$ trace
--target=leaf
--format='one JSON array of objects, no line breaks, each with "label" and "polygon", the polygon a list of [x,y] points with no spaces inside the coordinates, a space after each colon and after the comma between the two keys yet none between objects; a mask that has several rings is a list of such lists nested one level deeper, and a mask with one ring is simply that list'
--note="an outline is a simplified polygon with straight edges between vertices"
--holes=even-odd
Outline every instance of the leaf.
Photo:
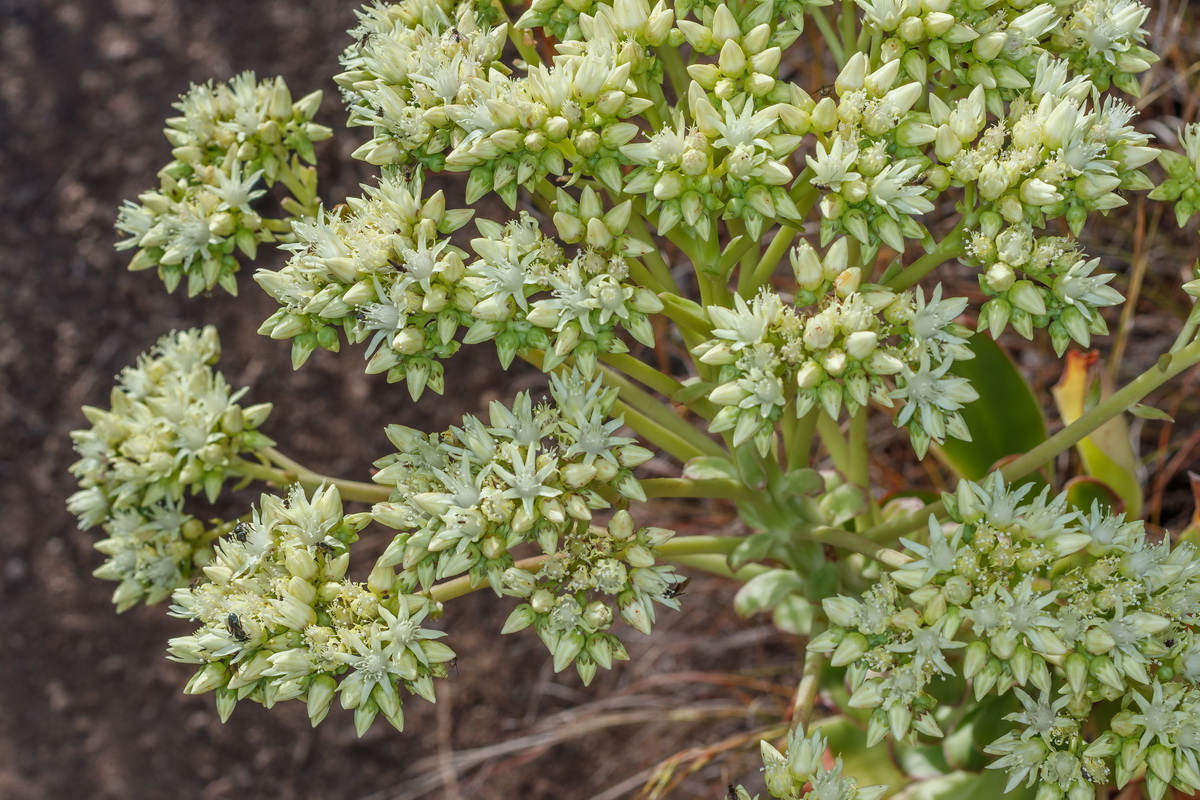
[{"label": "leaf", "polygon": [[766,487],[767,481],[767,475],[762,461],[755,447],[748,443],[734,449],[734,454],[740,479],[746,486],[755,491],[760,491]]},{"label": "leaf", "polygon": [[805,496],[813,496],[820,493],[824,486],[824,480],[817,470],[809,468],[799,468],[786,473],[783,478],[782,491],[784,497]]},{"label": "leaf", "polygon": [[812,627],[815,616],[815,607],[803,597],[793,594],[785,597],[773,611],[773,621],[775,626],[786,633],[798,636],[806,636],[812,631]]},{"label": "leaf", "polygon": [[745,537],[734,549],[727,558],[730,569],[736,571],[749,562],[760,561],[765,558],[775,544],[776,540],[774,536],[767,532],[758,532]]},{"label": "leaf", "polygon": [[1006,794],[1004,790],[1009,775],[1003,770],[988,770],[981,773],[958,771],[936,778],[915,783],[898,793],[892,796],[892,800],[996,800],[1002,797],[1006,800],[1033,800],[1036,791],[1032,788],[1018,787]]},{"label": "leaf", "polygon": [[1089,512],[1093,504],[1097,504],[1108,513],[1119,514],[1124,510],[1124,503],[1121,497],[1110,487],[1100,480],[1086,476],[1076,476],[1067,483],[1065,488],[1067,500],[1069,504],[1080,511]]},{"label": "leaf", "polygon": [[1009,356],[989,336],[975,335],[968,343],[975,355],[974,359],[954,362],[951,373],[968,379],[980,397],[959,411],[972,435],[971,443],[949,438],[940,448],[941,455],[960,476],[970,480],[978,480],[988,474],[996,463],[1007,457],[1025,453],[1046,439],[1046,428],[1039,404],[1028,383],[1016,368]]},{"label": "leaf", "polygon": [[867,502],[866,494],[863,488],[850,483],[844,483],[824,494],[818,502],[819,507],[828,524],[837,526],[861,514],[866,510]]},{"label": "leaf", "polygon": [[[1086,474],[1105,483],[1123,500],[1127,514],[1133,518],[1140,514],[1143,502],[1142,489],[1137,477],[1137,459],[1134,453],[1127,423],[1123,414],[1111,419],[1076,445]],[[1067,363],[1059,383],[1052,387],[1052,393],[1064,423],[1068,425],[1083,415],[1089,406],[1087,400],[1093,386],[1100,397],[1106,396],[1108,392],[1102,376],[1091,376],[1099,354],[1093,352],[1086,354],[1071,350],[1067,355]]]},{"label": "leaf", "polygon": [[803,579],[792,570],[780,569],[772,569],[750,579],[739,589],[734,598],[734,608],[739,615],[747,617],[760,612],[774,610],[790,594],[802,592],[804,585]]},{"label": "leaf", "polygon": [[1132,415],[1143,419],[1174,422],[1174,418],[1167,413],[1159,409],[1139,403],[1128,410]]},{"label": "leaf", "polygon": [[717,456],[700,456],[691,459],[685,464],[682,477],[686,479],[699,480],[712,480],[719,479],[740,480],[740,475],[736,466],[728,459]]},{"label": "leaf", "polygon": [[717,387],[715,383],[703,381],[697,379],[686,383],[670,397],[672,402],[684,405],[687,405],[702,398],[706,398],[711,391]]}]

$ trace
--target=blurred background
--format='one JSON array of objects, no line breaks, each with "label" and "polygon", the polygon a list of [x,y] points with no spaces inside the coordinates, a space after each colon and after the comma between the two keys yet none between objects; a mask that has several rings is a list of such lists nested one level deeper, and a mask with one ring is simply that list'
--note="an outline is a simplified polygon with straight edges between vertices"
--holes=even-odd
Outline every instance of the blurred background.
[{"label": "blurred background", "polygon": [[[326,90],[320,121],[335,128],[335,139],[318,146],[321,195],[331,204],[353,193],[370,172],[348,157],[365,132],[345,129],[332,79],[357,3],[327,0],[0,0],[0,510],[0,798],[356,798],[588,798],[604,800],[633,796],[665,760],[680,753],[678,797],[721,798],[728,782],[758,783],[756,732],[785,712],[796,677],[795,645],[762,620],[739,620],[727,609],[735,587],[716,578],[697,578],[678,613],[664,612],[654,638],[627,633],[633,659],[584,688],[573,672],[555,676],[542,646],[530,632],[498,638],[512,602],[481,592],[452,603],[444,620],[459,658],[457,672],[440,686],[436,707],[414,697],[405,705],[409,728],[401,735],[380,722],[358,740],[348,714],[336,708],[317,731],[310,728],[301,703],[286,703],[271,710],[243,702],[227,725],[219,723],[210,698],[181,694],[192,668],[165,660],[166,639],[189,632],[188,623],[165,616],[165,607],[136,607],[118,618],[108,600],[114,585],[90,576],[102,559],[63,506],[73,488],[69,431],[84,426],[81,404],[107,405],[112,377],[169,330],[215,323],[225,346],[221,367],[233,386],[251,385],[248,402],[274,401],[276,409],[264,430],[292,456],[323,472],[366,481],[372,461],[390,451],[382,427],[392,421],[434,431],[543,380],[525,369],[502,373],[489,346],[465,350],[447,365],[447,393],[411,404],[404,389],[363,373],[357,352],[317,353],[300,372],[291,371],[287,346],[254,333],[275,306],[242,271],[242,297],[167,295],[153,273],[126,273],[127,254],[114,252],[113,222],[119,202],[155,185],[154,172],[170,158],[161,123],[189,83],[226,79],[243,70],[285,77],[296,96]],[[1122,373],[1134,374],[1170,342],[1185,307],[1176,287],[1197,254],[1195,230],[1177,232],[1172,218],[1151,215],[1137,202],[1090,229],[1089,251],[1118,263],[1144,263],[1144,280]],[[1185,473],[1200,442],[1194,373],[1155,399],[1177,425],[1137,428],[1155,523],[1186,525],[1194,508]],[[1158,3],[1150,23],[1164,61],[1146,80],[1147,128],[1171,145],[1176,124],[1197,118],[1197,31],[1184,15],[1188,3]],[[734,532],[738,525],[729,508],[662,502],[649,515],[684,532]],[[1042,389],[1057,380],[1059,367],[1042,339],[1022,359]],[[365,533],[359,567],[388,541],[387,531]],[[247,492],[228,500],[229,517],[243,513],[258,496]],[[878,441],[904,459],[905,440],[887,429]],[[917,467],[889,480],[925,482]],[[263,249],[261,266],[278,266],[278,253]],[[967,271],[944,280],[974,281]]]}]

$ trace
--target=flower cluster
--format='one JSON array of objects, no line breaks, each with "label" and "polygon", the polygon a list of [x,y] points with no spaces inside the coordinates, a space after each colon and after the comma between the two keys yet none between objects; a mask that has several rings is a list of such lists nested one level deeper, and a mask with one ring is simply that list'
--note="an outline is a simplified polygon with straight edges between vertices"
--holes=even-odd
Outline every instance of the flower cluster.
[{"label": "flower cluster", "polygon": [[967,246],[970,259],[981,267],[980,286],[989,299],[980,310],[977,326],[997,338],[1009,324],[1025,338],[1032,338],[1034,328],[1047,327],[1056,352],[1061,356],[1072,339],[1087,348],[1092,335],[1107,335],[1107,325],[1096,309],[1121,303],[1123,296],[1108,283],[1117,276],[1113,273],[1093,274],[1100,263],[1098,258],[1085,260],[1073,239],[1057,236],[1037,236],[1029,223],[1005,225],[999,215],[989,212],[982,215],[980,230],[972,233]]},{"label": "flower cluster", "polygon": [[480,96],[473,83],[485,78],[490,69],[508,70],[498,59],[508,35],[505,24],[492,28],[477,13],[474,3],[429,1],[370,5],[357,12],[359,25],[350,32],[357,40],[341,56],[345,71],[335,77],[349,108],[349,125],[373,127],[374,137],[358,149],[355,156],[374,164],[415,163],[436,171],[444,168],[447,154],[463,137],[451,116]]},{"label": "flower cluster", "polygon": [[637,125],[623,121],[649,109],[654,101],[641,95],[631,76],[635,60],[645,53],[626,53],[615,37],[571,41],[561,45],[551,64],[530,64],[525,75],[515,77],[496,60],[508,32],[505,25],[490,29],[470,4],[459,5],[455,16],[436,2],[407,3],[392,8],[424,13],[412,23],[381,9],[361,15],[363,40],[342,59],[348,70],[339,77],[358,124],[372,125],[376,135],[355,154],[380,166],[418,162],[434,169],[470,172],[465,195],[469,204],[493,190],[513,209],[519,185],[535,191],[544,178],[572,173],[596,178],[616,192],[622,185],[618,148],[637,134]]},{"label": "flower cluster", "polygon": [[355,710],[355,727],[361,736],[380,712],[396,729],[404,729],[400,687],[434,702],[433,678],[444,677],[455,653],[437,640],[445,633],[421,627],[434,607],[428,598],[355,583],[345,578],[349,560],[348,546],[371,518],[366,514],[344,516],[336,487],[319,488],[310,499],[295,485],[285,499],[266,494],[249,521],[239,523],[218,543],[213,561],[203,569],[204,582],[175,592],[171,615],[202,623],[194,634],[170,640],[171,659],[200,666],[185,691],[195,694],[216,690],[216,703],[222,718],[226,720],[239,700],[249,699],[267,706],[296,697],[305,700],[314,726],[324,718],[336,694],[344,708]]},{"label": "flower cluster", "polygon": [[[1095,86],[1081,77],[1070,78],[1066,63],[1045,57],[1038,61],[1035,79],[1029,90],[1009,106],[1007,115],[969,141],[959,136],[960,148],[948,139],[937,152],[956,185],[975,186],[982,210],[993,210],[1013,225],[1028,220],[1039,226],[1051,219],[1065,217],[1074,234],[1078,234],[1091,211],[1107,211],[1128,203],[1118,192],[1149,189],[1153,184],[1139,168],[1156,158],[1159,151],[1148,146],[1150,135],[1134,130],[1129,124],[1135,109],[1111,97],[1096,107],[1088,107]],[[943,120],[953,128],[952,110],[940,103],[930,107],[933,124]]]},{"label": "flower cluster", "polygon": [[1037,58],[1050,53],[1067,62],[1075,73],[1088,76],[1104,91],[1112,84],[1135,96],[1140,90],[1135,77],[1159,59],[1143,46],[1148,8],[1136,0],[1073,0],[1037,3],[1011,1],[979,3],[956,0],[859,0],[866,29],[884,35],[881,49],[888,60],[900,61],[909,77],[922,83],[932,78],[942,83],[986,87],[991,102],[1010,98],[1013,93],[1029,86]]},{"label": "flower cluster", "polygon": [[1051,498],[1047,490],[1030,499],[1030,486],[1006,487],[998,474],[984,487],[964,481],[945,501],[953,522],[946,530],[931,519],[926,543],[902,540],[915,559],[890,573],[859,599],[841,596],[823,601],[833,627],[810,644],[810,651],[831,653],[830,664],[849,667],[852,707],[871,710],[868,739],[871,746],[890,732],[899,740],[912,732],[941,737],[934,681],[970,680],[975,701],[1012,690],[1020,705],[1004,718],[1014,726],[985,749],[999,758],[990,766],[1009,771],[1009,788],[1041,782],[1040,797],[1093,797],[1095,784],[1107,784],[1111,774],[1122,787],[1144,768],[1151,798],[1161,798],[1169,785],[1189,794],[1200,789],[1200,639],[1196,611],[1200,598],[1200,560],[1193,545],[1151,541],[1142,524],[1092,508],[1089,514],[1070,509],[1064,496]]},{"label": "flower cluster", "polygon": [[[760,748],[768,794],[780,800],[880,800],[888,788],[885,784],[859,787],[855,779],[844,774],[841,757],[834,759],[832,766],[826,766],[825,757],[828,745],[825,737],[818,730],[807,736],[802,729],[796,728],[789,731],[785,755],[764,739],[761,743]],[[746,791],[734,790],[740,800]]]},{"label": "flower cluster", "polygon": [[212,502],[228,476],[237,475],[239,456],[274,444],[257,430],[272,410],[268,403],[243,408],[237,403],[247,389],[231,391],[223,376],[212,367],[221,352],[216,330],[212,326],[164,336],[151,351],[139,357],[136,366],[124,368],[112,392],[110,409],[83,408],[91,428],[71,432],[80,459],[70,467],[81,488],[68,499],[68,508],[78,516],[81,529],[102,525],[108,537],[96,546],[111,558],[96,574],[122,583],[113,598],[122,611],[144,597],[149,602],[158,602],[191,576],[194,559],[207,541],[203,525],[180,509],[186,492],[204,492]]},{"label": "flower cluster", "polygon": [[535,220],[525,213],[505,226],[485,219],[477,222],[482,237],[471,240],[477,259],[441,238],[463,226],[471,216],[470,210],[447,210],[441,190],[423,200],[421,175],[385,174],[377,187],[365,187],[366,197],[348,200],[346,211],[296,223],[292,259],[279,271],[260,270],[254,277],[282,305],[259,329],[275,339],[293,338],[293,364],[299,367],[317,346],[336,350],[340,325],[353,341],[367,340],[368,373],[386,373],[389,381],[406,381],[414,399],[426,388],[443,391],[443,361],[463,345],[493,341],[506,368],[516,354],[532,348],[547,351],[544,368],[550,370],[572,355],[589,373],[598,353],[623,353],[628,348],[616,333],[618,324],[647,346],[654,342],[648,316],[664,308],[654,292],[629,282],[626,258],[646,253],[645,246],[624,233],[632,210],[628,201],[603,214],[598,195],[589,187],[577,199],[560,189],[554,221],[565,241],[581,245],[570,259],[559,244],[542,234]]},{"label": "flower cluster", "polygon": [[299,161],[314,162],[313,143],[328,138],[332,131],[311,121],[320,103],[320,91],[294,102],[282,78],[260,82],[248,71],[226,83],[193,86],[175,106],[183,115],[167,120],[166,136],[171,143],[173,160],[159,172],[160,189],[146,192],[122,208],[115,227],[129,237],[118,245],[119,249],[139,248],[129,267],[134,270],[156,268],[170,292],[186,277],[189,296],[219,285],[236,295],[237,251],[252,260],[260,243],[274,241],[288,230],[288,221],[264,219],[250,204],[267,191],[259,186],[283,182],[294,195],[283,203],[286,212],[299,216],[316,206],[316,172]]},{"label": "flower cluster", "polygon": [[655,603],[678,610],[677,585],[682,581],[669,565],[655,565],[656,547],[674,536],[671,530],[651,527],[636,529],[629,513],[619,509],[605,527],[578,525],[566,531],[558,549],[535,567],[512,566],[502,574],[503,593],[528,599],[512,611],[501,632],[510,633],[532,626],[554,658],[554,670],[561,671],[573,662],[585,684],[590,683],[597,667],[610,668],[613,660],[627,660],[628,656],[621,641],[608,631],[614,620],[613,597],[620,617],[628,624],[648,636],[655,621]]},{"label": "flower cluster", "polygon": [[1152,190],[1148,197],[1153,200],[1167,200],[1175,203],[1176,218],[1179,226],[1183,228],[1200,207],[1200,123],[1193,123],[1179,130],[1177,139],[1185,152],[1161,151],[1158,161],[1168,174],[1167,180]]},{"label": "flower cluster", "polygon": [[[624,652],[614,637],[604,633],[615,617],[610,602],[591,597],[613,597],[621,615],[639,630],[647,631],[654,617],[651,600],[673,606],[670,590],[676,579],[669,568],[654,566],[654,548],[672,535],[670,531],[648,528],[635,531],[628,512],[617,511],[606,528],[591,525],[594,513],[619,501],[644,500],[644,492],[630,470],[650,458],[651,452],[616,434],[622,420],[610,416],[616,393],[574,371],[550,376],[553,404],[535,404],[528,393],[519,393],[511,409],[493,402],[488,424],[470,415],[448,433],[428,435],[400,426],[390,426],[387,434],[399,452],[380,461],[375,481],[393,488],[391,501],[377,504],[371,513],[378,522],[401,531],[377,562],[376,571],[400,567],[396,585],[402,592],[432,586],[435,581],[466,573],[474,586],[487,582],[495,592],[530,598],[510,619],[507,631],[534,625],[554,655],[556,668],[562,670],[575,659],[584,678]],[[512,551],[525,543],[534,544],[546,557],[537,567],[515,566]]]},{"label": "flower cluster", "polygon": [[814,154],[808,156],[809,182],[821,192],[822,238],[826,242],[842,232],[852,235],[866,250],[866,262],[882,243],[902,253],[905,239],[921,239],[928,234],[914,218],[934,209],[928,196],[946,185],[930,185],[925,171],[932,161],[918,147],[928,141],[927,127],[917,128],[923,118],[910,110],[925,91],[917,81],[897,85],[900,75],[900,61],[890,61],[868,73],[868,58],[857,52],[847,63],[833,85],[839,97],[836,105],[831,97],[824,98],[811,111],[812,127],[821,135]]},{"label": "flower cluster", "polygon": [[967,305],[965,299],[943,299],[939,286],[928,300],[920,289],[897,294],[883,286],[862,284],[860,268],[847,266],[847,242],[843,237],[830,247],[823,260],[806,241],[792,251],[792,264],[800,291],[796,300],[816,300],[810,311],[786,304],[778,294],[764,289],[748,303],[736,296],[734,309],[710,305],[706,310],[714,326],[710,338],[692,350],[700,362],[721,367],[717,382],[708,399],[722,408],[710,423],[711,432],[733,431],[734,447],[752,439],[764,456],[774,442],[775,428],[789,404],[797,417],[819,408],[836,420],[844,405],[852,415],[871,399],[890,407],[894,398],[907,401],[896,418],[896,425],[907,425],[916,450],[923,455],[931,439],[941,443],[947,435],[970,441],[970,434],[958,411],[978,396],[965,379],[947,374],[954,361],[974,357],[965,344],[969,331],[954,321]]},{"label": "flower cluster", "polygon": [[295,243],[283,246],[293,254],[286,265],[278,271],[258,270],[255,280],[282,306],[261,325],[259,331],[276,339],[292,339],[292,362],[298,369],[317,347],[338,349],[337,327],[347,330],[353,340],[373,336],[368,349],[368,373],[386,372],[390,381],[406,380],[417,397],[429,381],[440,392],[440,367],[434,359],[447,357],[459,349],[454,335],[474,301],[457,286],[464,275],[463,251],[438,238],[464,226],[473,213],[468,210],[448,210],[441,190],[423,199],[423,178],[418,174],[407,178],[399,172],[382,176],[377,187],[364,186],[365,196],[351,199],[335,212],[322,211],[315,217],[294,224]]}]

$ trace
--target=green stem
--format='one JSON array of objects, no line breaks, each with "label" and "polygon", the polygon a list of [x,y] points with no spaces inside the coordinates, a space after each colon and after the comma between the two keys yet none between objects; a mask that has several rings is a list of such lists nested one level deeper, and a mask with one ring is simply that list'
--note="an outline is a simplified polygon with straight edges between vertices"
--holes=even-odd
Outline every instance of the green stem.
[{"label": "green stem", "polygon": [[749,500],[756,494],[740,481],[725,479],[654,478],[641,480],[640,484],[648,497],[670,498],[716,498],[740,500]]},{"label": "green stem", "polygon": [[842,529],[826,526],[818,526],[810,528],[802,527],[797,532],[803,538],[829,545],[860,554],[893,568],[898,568],[912,561],[910,557],[898,551],[879,544],[864,536]]},{"label": "green stem", "polygon": [[390,489],[379,485],[336,478],[318,473],[308,469],[269,448],[259,452],[276,463],[285,462],[290,466],[275,467],[241,459],[233,463],[231,471],[243,476],[283,487],[297,482],[306,489],[313,489],[325,484],[337,487],[343,499],[367,503],[386,502],[390,496]]},{"label": "green stem", "polygon": [[[616,386],[624,400],[618,399],[614,405],[613,416],[621,415],[625,424],[645,440],[662,449],[675,458],[684,461],[702,455],[725,455],[724,451],[701,432],[677,416],[649,394],[639,389],[622,376],[607,368],[601,367],[601,373],[607,384]],[[530,350],[517,355],[539,369],[543,369],[544,353],[538,350]],[[700,442],[719,451],[714,453],[703,450],[697,446]],[[637,403],[641,410],[630,404],[631,400]]]},{"label": "green stem", "polygon": [[656,550],[661,557],[673,559],[678,556],[704,554],[729,554],[743,541],[742,537],[734,536],[720,536],[698,535],[696,536],[677,536],[657,546]]},{"label": "green stem", "polygon": [[821,33],[825,43],[833,55],[839,70],[845,65],[846,59],[845,52],[840,42],[840,37],[821,8],[815,8],[811,16]]},{"label": "green stem", "polygon": [[[847,53],[858,49],[859,38],[856,28],[857,12],[855,0],[842,0],[842,8],[839,20],[840,37],[843,53]],[[844,66],[844,60],[838,64]],[[879,62],[873,61],[869,63],[875,64]]]},{"label": "green stem", "polygon": [[816,428],[822,442],[828,450],[835,467],[842,475],[848,476],[850,471],[850,459],[847,441],[841,432],[836,420],[831,417],[823,410],[817,408]]},{"label": "green stem", "polygon": [[863,407],[850,417],[849,434],[847,445],[849,461],[847,478],[858,486],[865,487],[870,487],[868,464],[869,451],[867,445],[867,408]]},{"label": "green stem", "polygon": [[687,440],[659,425],[654,420],[618,399],[614,405],[613,413],[622,417],[623,423],[652,445],[660,448],[676,459],[684,462],[706,454],[698,449]]},{"label": "green stem", "polygon": [[730,569],[724,555],[697,554],[693,555],[675,555],[670,558],[672,563],[682,566],[696,568],[714,574],[745,582],[756,576],[768,571],[769,567],[759,564],[748,564],[735,571]]},{"label": "green stem", "polygon": [[606,364],[669,398],[683,388],[683,384],[642,361],[627,354],[602,354],[598,357],[601,362]]},{"label": "green stem", "polygon": [[776,268],[794,241],[800,229],[785,225],[781,225],[770,245],[752,270],[739,273],[738,291],[742,296],[748,298],[758,291],[760,287],[769,281]]},{"label": "green stem", "polygon": [[791,437],[786,441],[787,465],[789,471],[807,466],[810,460],[812,443],[818,414],[822,413],[818,409],[813,409],[796,420]]},{"label": "green stem", "polygon": [[1200,312],[1195,308],[1193,308],[1178,335],[1169,352],[1173,353],[1178,351],[1193,341],[1196,337],[1197,328],[1200,327],[1200,319],[1194,320]]},{"label": "green stem", "polygon": [[847,446],[849,460],[847,477],[850,482],[864,488],[868,493],[868,508],[864,514],[868,525],[876,522],[876,504],[869,494],[870,490],[868,430],[868,409],[864,406],[851,416]]},{"label": "green stem", "polygon": [[682,329],[698,336],[703,340],[709,338],[713,329],[713,324],[706,314],[702,306],[678,295],[663,292],[658,295],[663,302],[665,307],[661,313]]},{"label": "green stem", "polygon": [[[1109,420],[1126,411],[1156,389],[1185,370],[1200,362],[1200,339],[1176,352],[1164,354],[1155,365],[1085,413],[1072,423],[1002,468],[1001,473],[1007,482],[1019,479],[1039,468],[1095,431]],[[944,514],[944,503],[938,501],[920,509],[864,531],[862,536],[876,540],[891,540],[925,526],[930,515]]]},{"label": "green stem", "polygon": [[[434,603],[441,603],[470,593],[477,590],[491,587],[486,580],[482,580],[476,585],[472,585],[471,575],[464,575],[433,586],[426,592],[419,592],[427,595]],[[514,562],[514,567],[534,572],[539,565],[550,557],[546,555],[539,555]]]},{"label": "green stem", "polygon": [[679,50],[671,47],[662,47],[655,50],[656,55],[663,62],[666,75],[671,84],[677,99],[680,103],[685,105],[688,87],[691,81],[688,75]]},{"label": "green stem", "polygon": [[[758,243],[745,234],[738,234],[726,246],[718,262],[718,269],[722,276],[728,277],[734,266],[753,249],[758,249]],[[736,220],[730,220],[731,224]]]},{"label": "green stem", "polygon": [[658,291],[670,291],[680,295],[680,288],[672,275],[670,267],[662,256],[658,244],[650,233],[645,223],[645,203],[639,199],[634,205],[634,213],[631,217],[628,230],[636,239],[653,248],[651,252],[641,257],[644,264],[653,276]]},{"label": "green stem", "polygon": [[962,255],[965,251],[963,245],[965,230],[963,221],[944,239],[935,246],[933,250],[918,259],[885,284],[898,293],[916,284],[920,279],[939,266],[952,258]]},{"label": "green stem", "polygon": [[665,431],[670,433],[689,444],[690,448],[696,451],[693,455],[709,455],[725,457],[729,454],[704,433],[680,417],[652,395],[640,389],[622,375],[602,365],[600,372],[605,383],[618,388],[620,398],[624,403],[655,423]]},{"label": "green stem", "polygon": [[[509,38],[523,60],[531,67],[539,65],[542,63],[540,56],[537,52],[536,47],[525,41],[525,29],[519,30],[513,24],[508,24]],[[502,15],[506,15],[506,12],[501,9]],[[501,4],[497,3],[495,5],[499,6]]]},{"label": "green stem", "polygon": [[[793,702],[791,723],[794,730],[806,731],[810,724],[821,677],[825,664],[825,658],[823,654],[807,651],[805,655],[801,676]],[[814,626],[809,638],[815,638],[821,631],[820,626]]]}]

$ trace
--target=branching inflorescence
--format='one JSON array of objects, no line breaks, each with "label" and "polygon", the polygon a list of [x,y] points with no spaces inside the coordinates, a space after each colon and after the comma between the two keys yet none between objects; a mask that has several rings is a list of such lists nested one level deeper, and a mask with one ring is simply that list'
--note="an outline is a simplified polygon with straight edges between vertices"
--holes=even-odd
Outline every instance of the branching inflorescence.
[{"label": "branching inflorescence", "polygon": [[[810,637],[785,753],[763,741],[767,792],[791,800],[875,800],[887,790],[852,778],[854,758],[829,758],[822,726],[841,716],[861,723],[868,748],[892,736],[900,763],[959,776],[984,764],[927,755],[936,740],[976,736],[1012,792],[1036,787],[1038,800],[1095,798],[1098,787],[1144,780],[1150,796],[1200,791],[1200,641],[1196,629],[1200,557],[1111,508],[1031,483],[1028,475],[1200,359],[1196,312],[1156,366],[1023,454],[1006,466],[907,517],[885,502],[871,475],[867,413],[884,409],[922,458],[932,449],[964,476],[949,440],[972,441],[971,404],[1003,419],[1011,396],[982,397],[962,368],[982,351],[976,332],[1045,335],[1056,354],[1109,333],[1104,310],[1123,302],[1117,272],[1085,254],[1079,239],[1089,219],[1126,205],[1131,191],[1173,203],[1181,227],[1200,206],[1200,129],[1180,131],[1181,153],[1159,152],[1113,88],[1132,94],[1156,58],[1145,43],[1148,9],[1136,0],[919,0],[795,1],[537,0],[513,9],[496,0],[405,0],[363,7],[336,80],[352,124],[370,132],[354,156],[381,168],[377,181],[331,207],[317,195],[314,145],[332,132],[314,121],[321,93],[294,100],[281,79],[192,87],[166,129],[174,160],[116,222],[135,269],[156,268],[168,289],[236,291],[239,260],[255,261],[260,243],[277,242],[287,262],[253,277],[279,305],[259,332],[289,342],[296,369],[316,350],[361,343],[368,372],[405,385],[412,398],[447,388],[446,363],[461,347],[491,342],[504,369],[519,357],[544,370],[548,384],[435,435],[394,424],[370,484],[319,475],[281,454],[260,430],[271,405],[243,406],[214,366],[219,350],[214,328],[172,334],[120,375],[108,409],[84,409],[91,428],[74,433],[80,489],[68,500],[82,527],[103,527],[101,577],[117,581],[117,609],[174,598],[170,613],[200,626],[170,643],[170,658],[198,666],[188,692],[215,691],[222,719],[241,701],[304,700],[315,725],[338,695],[362,734],[379,714],[402,728],[401,689],[431,700],[454,655],[434,626],[446,601],[480,587],[517,600],[502,631],[535,630],[559,672],[573,663],[584,681],[627,656],[621,624],[649,634],[658,605],[678,609],[676,562],[752,579],[738,607],[789,612],[786,630]],[[750,530],[742,537],[686,537],[636,523],[637,505],[654,496],[732,499]],[[363,583],[347,578],[350,547],[371,522],[396,532]],[[210,508],[229,482],[277,486],[241,519],[214,520]],[[927,277],[954,260],[977,272],[979,293],[966,297]],[[680,478],[647,478],[637,472],[657,454],[683,464]],[[263,218],[258,201],[281,183],[280,219]],[[836,64],[836,79],[822,87],[804,61]],[[434,173],[462,174],[461,195],[430,178]],[[818,692],[834,714],[811,720]],[[1167,178],[1157,184],[1148,168],[1159,157]]]}]

